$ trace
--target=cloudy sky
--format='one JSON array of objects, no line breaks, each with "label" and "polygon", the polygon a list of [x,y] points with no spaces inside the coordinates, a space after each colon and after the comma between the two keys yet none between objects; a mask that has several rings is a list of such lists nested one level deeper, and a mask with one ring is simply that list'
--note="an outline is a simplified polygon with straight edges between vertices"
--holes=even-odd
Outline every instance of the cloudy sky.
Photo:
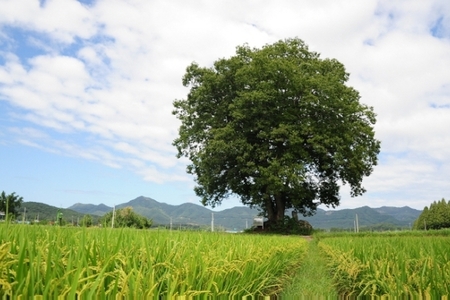
[{"label": "cloudy sky", "polygon": [[[378,166],[364,184],[368,192],[362,197],[350,198],[348,189],[343,188],[340,208],[392,206],[408,206],[419,209],[441,198],[450,199],[450,0],[407,1],[343,0],[281,0],[276,1],[262,0],[167,1],[157,0],[0,0],[0,189],[8,193],[16,192],[27,201],[37,201],[60,207],[67,207],[77,202],[112,205],[123,203],[142,195],[170,204],[199,203],[193,191],[194,179],[185,173],[186,161],[178,160],[172,142],[177,135],[179,121],[171,114],[173,100],[185,97],[188,91],[180,82],[187,66],[194,61],[203,66],[210,66],[216,59],[233,55],[236,46],[247,43],[254,48],[286,38],[299,37],[324,58],[335,58],[344,64],[351,75],[349,84],[361,93],[361,102],[373,106],[377,114],[376,135],[382,143]],[[240,204],[237,199],[225,200],[219,210]]]}]

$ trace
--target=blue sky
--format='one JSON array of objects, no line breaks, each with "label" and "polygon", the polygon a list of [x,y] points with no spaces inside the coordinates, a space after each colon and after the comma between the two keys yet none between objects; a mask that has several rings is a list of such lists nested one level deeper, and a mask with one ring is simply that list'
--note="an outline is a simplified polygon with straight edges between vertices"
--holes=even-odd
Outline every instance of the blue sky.
[{"label": "blue sky", "polygon": [[[379,164],[370,177],[363,181],[368,191],[363,197],[351,198],[346,187],[342,189],[341,208],[390,206],[408,206],[420,209],[441,198],[450,199],[450,75],[450,3],[446,0],[415,1],[335,0],[301,1],[190,1],[102,0],[94,1],[57,0],[1,0],[0,8],[0,190],[21,195],[25,201],[37,201],[60,207],[68,207],[78,202],[112,205],[126,202],[141,195],[174,205],[186,202],[200,203],[192,190],[195,184],[192,177],[184,172],[188,161],[177,159],[172,142],[176,136],[179,123],[171,113],[173,100],[185,97],[188,91],[180,83],[186,67],[194,60],[205,67],[211,65],[216,59],[233,55],[235,47],[245,43],[257,47],[290,37],[299,37],[323,57],[336,58],[344,64],[351,75],[349,84],[361,93],[361,102],[373,106],[377,115],[376,134],[382,145]],[[222,209],[239,205],[238,198],[223,201]]]}]

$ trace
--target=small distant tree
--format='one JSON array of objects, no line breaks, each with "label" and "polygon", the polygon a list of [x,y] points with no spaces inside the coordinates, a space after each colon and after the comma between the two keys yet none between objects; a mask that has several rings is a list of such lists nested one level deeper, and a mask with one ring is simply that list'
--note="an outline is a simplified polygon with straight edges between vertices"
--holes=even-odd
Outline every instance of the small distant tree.
[{"label": "small distant tree", "polygon": [[57,217],[56,217],[58,225],[62,226],[63,224],[63,214],[59,208],[57,212]]},{"label": "small distant tree", "polygon": [[44,220],[38,220],[40,221],[36,224],[43,225],[48,225],[51,223],[46,219],[42,219]]},{"label": "small distant tree", "polygon": [[[114,227],[132,227],[141,229],[144,228],[149,228],[152,224],[152,220],[149,219],[134,212],[132,207],[126,207],[121,209],[117,209],[115,213]],[[110,213],[105,214],[101,220],[101,223],[107,226],[111,226],[112,222],[113,212],[108,212]]]},{"label": "small distant tree", "polygon": [[23,197],[17,196],[14,192],[8,195],[3,191],[0,195],[0,211],[5,213],[6,220],[10,218],[7,216],[14,216],[16,219],[19,214],[19,210],[23,202]]},{"label": "small distant tree", "polygon": [[431,203],[429,208],[426,206],[421,214],[418,218],[414,223],[414,229],[421,230],[435,229],[450,228],[450,200],[448,203],[444,198],[439,201],[435,201]]},{"label": "small distant tree", "polygon": [[88,227],[92,226],[93,223],[92,216],[88,214],[87,214],[83,216],[82,221],[82,226],[84,227]]}]

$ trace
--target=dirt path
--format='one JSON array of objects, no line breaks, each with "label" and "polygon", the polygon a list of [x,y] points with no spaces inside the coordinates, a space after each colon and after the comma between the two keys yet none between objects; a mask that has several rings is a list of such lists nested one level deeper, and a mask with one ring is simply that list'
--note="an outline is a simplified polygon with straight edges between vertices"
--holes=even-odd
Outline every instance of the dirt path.
[{"label": "dirt path", "polygon": [[312,241],[313,239],[313,237],[311,236],[301,236],[308,241]]},{"label": "dirt path", "polygon": [[331,276],[330,275],[326,266],[326,262],[321,255],[317,245],[315,242],[310,242],[314,239],[310,236],[303,236],[306,240],[310,241],[308,252],[300,269],[293,279],[291,286],[287,287],[282,296],[282,298],[291,299],[295,299],[302,295],[305,299],[310,298],[316,298],[319,296],[331,297],[332,299],[337,298],[337,294],[334,288]]}]

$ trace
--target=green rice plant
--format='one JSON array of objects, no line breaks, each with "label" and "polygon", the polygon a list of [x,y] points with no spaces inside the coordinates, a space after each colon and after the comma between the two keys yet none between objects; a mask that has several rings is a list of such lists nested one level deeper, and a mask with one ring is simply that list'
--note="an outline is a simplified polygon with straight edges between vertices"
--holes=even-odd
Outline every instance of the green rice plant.
[{"label": "green rice plant", "polygon": [[290,280],[290,274],[299,268],[307,250],[307,242],[296,237],[284,237],[201,232],[186,232],[162,230],[149,230],[98,228],[63,228],[65,227],[14,225],[0,226],[0,297],[46,299],[61,298],[102,299],[130,298],[143,299],[210,299],[221,297],[253,298],[277,295]]},{"label": "green rice plant", "polygon": [[450,237],[450,228],[445,229],[435,230],[412,230],[390,231],[385,231],[377,232],[367,231],[356,233],[352,231],[332,232],[321,231],[317,231],[314,235],[316,240],[320,240],[324,238],[336,237],[351,237],[355,238],[366,237],[404,237],[422,237],[441,236],[445,236]]},{"label": "green rice plant", "polygon": [[361,295],[381,296],[385,295],[407,297],[447,297],[450,293],[450,257],[448,253],[450,246],[450,239],[445,236],[431,236],[427,237],[415,236],[388,236],[378,235],[358,236],[354,235],[345,237],[323,238],[319,243],[319,247],[329,258],[329,265],[333,273],[338,290],[342,293],[348,295]]}]

